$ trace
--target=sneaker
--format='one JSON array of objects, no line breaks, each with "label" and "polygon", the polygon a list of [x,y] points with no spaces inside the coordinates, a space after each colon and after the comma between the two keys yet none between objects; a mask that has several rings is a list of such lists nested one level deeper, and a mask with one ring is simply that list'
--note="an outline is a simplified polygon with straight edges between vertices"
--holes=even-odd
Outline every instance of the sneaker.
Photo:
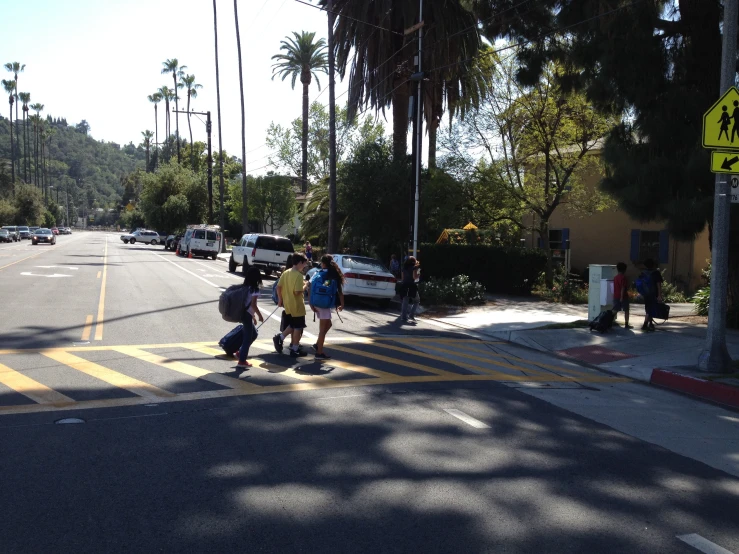
[{"label": "sneaker", "polygon": [[280,334],[278,334],[273,337],[273,342],[275,350],[278,353],[282,353],[283,349],[283,345],[282,338]]},{"label": "sneaker", "polygon": [[316,343],[312,345],[312,348],[317,351],[317,343]]},{"label": "sneaker", "polygon": [[331,359],[331,357],[324,353],[316,353],[315,356],[316,359],[322,359],[326,360]]},{"label": "sneaker", "polygon": [[307,356],[307,353],[303,351],[290,349],[290,356],[294,358]]},{"label": "sneaker", "polygon": [[242,370],[248,370],[251,366],[252,368],[252,364],[248,362],[242,363],[244,364],[238,363],[236,366],[237,369]]},{"label": "sneaker", "polygon": [[635,328],[631,325],[627,324],[623,326],[625,327],[623,328],[627,329],[631,329]]}]

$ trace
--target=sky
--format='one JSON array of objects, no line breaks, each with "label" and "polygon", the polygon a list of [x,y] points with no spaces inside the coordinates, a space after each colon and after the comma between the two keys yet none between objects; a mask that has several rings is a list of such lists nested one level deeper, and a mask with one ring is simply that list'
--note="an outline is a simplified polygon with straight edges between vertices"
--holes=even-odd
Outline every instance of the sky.
[{"label": "sky", "polygon": [[[64,117],[70,125],[86,119],[94,139],[121,144],[141,143],[143,130],[154,130],[154,106],[146,98],[163,85],[173,87],[172,74],[160,74],[165,60],[176,57],[203,87],[191,104],[191,111],[212,112],[213,125],[212,150],[218,149],[216,103],[213,0],[25,0],[21,2],[6,2],[3,8],[3,30],[0,34],[0,63],[19,62],[27,66],[19,76],[19,92],[31,92],[31,102],[45,105],[41,116]],[[285,125],[302,114],[301,84],[291,89],[290,80],[272,79],[272,56],[279,52],[280,41],[295,31],[315,31],[317,39],[327,37],[327,17],[324,11],[290,0],[238,0],[246,110],[246,166],[248,173],[259,174],[266,172],[270,149],[265,145],[266,132],[271,122]],[[241,113],[233,0],[217,0],[223,149],[241,158]],[[309,98],[328,104],[328,77],[320,73],[321,91],[313,81]],[[206,140],[205,125],[192,116],[193,140]],[[336,94],[338,105],[346,101],[346,86],[337,78]],[[161,141],[164,133],[164,102],[159,104],[159,135]],[[180,136],[188,137],[186,116],[180,115]],[[13,76],[0,67],[3,80]],[[185,110],[185,102],[180,102],[180,110]]]}]

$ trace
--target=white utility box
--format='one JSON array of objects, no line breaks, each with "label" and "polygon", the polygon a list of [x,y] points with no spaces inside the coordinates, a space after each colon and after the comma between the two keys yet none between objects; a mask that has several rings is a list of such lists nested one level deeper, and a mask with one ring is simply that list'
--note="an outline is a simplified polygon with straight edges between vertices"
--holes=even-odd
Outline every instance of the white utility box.
[{"label": "white utility box", "polygon": [[613,299],[613,280],[617,273],[616,265],[609,265],[591,264],[589,267],[589,284],[588,307],[588,318],[591,320],[607,307],[612,307]]}]

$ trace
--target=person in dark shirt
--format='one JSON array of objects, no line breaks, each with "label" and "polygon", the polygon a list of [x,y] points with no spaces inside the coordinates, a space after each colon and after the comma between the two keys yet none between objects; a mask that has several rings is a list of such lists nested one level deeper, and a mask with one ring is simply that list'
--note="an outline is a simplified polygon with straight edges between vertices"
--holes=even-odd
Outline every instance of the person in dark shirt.
[{"label": "person in dark shirt", "polygon": [[644,323],[641,329],[648,332],[656,331],[653,318],[656,314],[656,307],[659,302],[662,302],[662,284],[664,280],[661,273],[656,267],[654,260],[648,259],[644,261],[645,269],[644,273],[648,276],[650,284],[648,293],[644,295],[645,307],[645,318]]},{"label": "person in dark shirt", "polygon": [[419,279],[420,266],[415,257],[411,256],[403,263],[401,287],[400,288],[400,297],[402,298],[401,313],[401,320],[405,323],[410,322],[415,323],[415,315],[418,305],[418,287],[417,283]]},{"label": "person in dark shirt", "polygon": [[616,265],[618,273],[614,279],[614,298],[613,311],[616,315],[619,311],[624,311],[624,328],[629,329],[634,328],[629,325],[629,307],[628,284],[625,274],[627,267],[626,263],[620,262]]}]

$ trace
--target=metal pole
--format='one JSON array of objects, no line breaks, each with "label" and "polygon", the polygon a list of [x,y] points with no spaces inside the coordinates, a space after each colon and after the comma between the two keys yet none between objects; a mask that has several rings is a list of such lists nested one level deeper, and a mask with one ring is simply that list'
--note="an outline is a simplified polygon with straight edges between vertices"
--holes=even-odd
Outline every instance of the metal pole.
[{"label": "metal pole", "polygon": [[207,170],[208,182],[208,223],[213,224],[213,203],[212,158],[211,130],[212,126],[211,121],[211,113],[209,110],[207,113],[206,127],[207,135],[207,147],[208,151],[207,162],[208,166]]},{"label": "metal pole", "polygon": [[[217,22],[216,0],[213,0],[214,27],[215,49],[215,62],[216,78],[217,100],[218,133],[219,151],[219,194],[220,198],[219,207],[219,223],[222,231],[225,230],[224,192],[223,160],[222,141],[221,118],[220,86],[219,77],[218,41]],[[221,241],[221,251],[225,251],[225,240]],[[226,234],[222,232],[222,237]]]},{"label": "metal pole", "polygon": [[[416,138],[417,142],[416,149],[415,187],[414,210],[413,241],[413,256],[417,257],[419,212],[420,190],[421,163],[422,155],[422,138],[423,134],[422,119],[422,77],[417,82],[416,123],[417,127]],[[419,25],[418,35],[418,62],[417,69],[418,73],[422,75],[423,37],[423,27]],[[423,0],[419,0],[419,24],[423,21]]]},{"label": "metal pole", "polygon": [[239,67],[241,119],[242,159],[242,232],[246,234],[249,230],[248,215],[247,192],[246,157],[245,134],[245,100],[243,82],[243,76],[242,53],[240,39],[239,25],[237,5],[237,0],[234,0],[234,11],[237,46],[238,61]]},{"label": "metal pole", "polygon": [[[730,177],[716,174],[715,185],[711,281],[709,314],[705,348],[700,354],[698,366],[701,371],[716,373],[731,372],[731,362],[726,343],[726,322],[728,302],[728,267],[729,245],[730,201]],[[739,16],[738,0],[725,0],[724,5],[720,96],[735,84],[736,70],[737,20]]]},{"label": "metal pole", "polygon": [[328,60],[329,82],[329,223],[327,247],[330,253],[338,253],[339,241],[336,217],[337,207],[336,174],[336,120],[335,97],[335,71],[334,42],[333,38],[335,15],[332,10],[333,6],[332,0],[328,0]]}]

